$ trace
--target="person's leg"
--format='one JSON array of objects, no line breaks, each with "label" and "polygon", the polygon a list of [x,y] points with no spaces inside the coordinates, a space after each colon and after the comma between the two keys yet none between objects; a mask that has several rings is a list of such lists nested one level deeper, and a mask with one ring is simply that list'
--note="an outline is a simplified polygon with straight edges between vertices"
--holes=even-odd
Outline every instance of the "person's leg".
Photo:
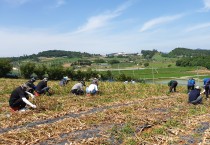
[{"label": "person's leg", "polygon": [[193,104],[198,104],[202,103],[202,97],[200,96],[195,100],[190,102]]},{"label": "person's leg", "polygon": [[188,84],[187,88],[189,94],[190,91],[190,86]]},{"label": "person's leg", "polygon": [[172,92],[172,88],[173,90],[172,86],[170,86],[169,91],[170,92]]},{"label": "person's leg", "polygon": [[177,84],[175,83],[172,84],[172,90],[173,88],[174,92],[176,92],[176,88]]},{"label": "person's leg", "polygon": [[83,95],[84,93],[84,91],[82,90],[77,90],[76,95]]},{"label": "person's leg", "polygon": [[177,83],[175,83],[174,86],[174,92],[176,92]]},{"label": "person's leg", "polygon": [[44,93],[48,92],[50,88],[48,87],[46,87],[42,89],[41,92]]},{"label": "person's leg", "polygon": [[205,90],[206,100],[208,98],[209,92],[209,86],[205,86]]},{"label": "person's leg", "polygon": [[95,89],[91,91],[91,94],[94,95],[96,94],[96,90]]},{"label": "person's leg", "polygon": [[71,89],[71,93],[76,95],[77,91],[76,89],[72,90]]},{"label": "person's leg", "polygon": [[19,110],[25,107],[26,105],[25,101],[24,103],[21,97],[20,99],[16,100],[12,105],[11,103],[11,108],[15,108]]}]

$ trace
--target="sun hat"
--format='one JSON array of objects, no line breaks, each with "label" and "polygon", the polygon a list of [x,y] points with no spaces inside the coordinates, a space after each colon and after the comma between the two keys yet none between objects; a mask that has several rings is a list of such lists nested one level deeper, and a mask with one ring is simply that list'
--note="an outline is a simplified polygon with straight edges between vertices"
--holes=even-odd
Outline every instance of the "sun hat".
[{"label": "sun hat", "polygon": [[200,89],[200,87],[198,86],[196,86],[195,89]]},{"label": "sun hat", "polygon": [[70,80],[67,75],[66,77],[65,75],[64,79],[69,80]]},{"label": "sun hat", "polygon": [[48,77],[47,79],[46,77],[42,80],[46,82],[47,80],[48,82]]}]

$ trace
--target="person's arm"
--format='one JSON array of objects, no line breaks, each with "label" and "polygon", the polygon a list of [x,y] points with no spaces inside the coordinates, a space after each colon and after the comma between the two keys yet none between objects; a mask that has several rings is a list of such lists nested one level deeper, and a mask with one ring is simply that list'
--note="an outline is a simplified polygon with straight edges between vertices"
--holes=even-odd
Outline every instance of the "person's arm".
[{"label": "person's arm", "polygon": [[28,95],[30,95],[34,100],[35,97],[32,93],[25,91]]},{"label": "person's arm", "polygon": [[36,105],[35,105],[30,102],[24,97],[22,97],[22,99],[25,103],[33,108],[36,108]]},{"label": "person's arm", "polygon": [[200,94],[206,93],[205,92],[205,90],[203,90]]},{"label": "person's arm", "polygon": [[98,87],[99,86],[95,85],[95,89],[98,93]]}]

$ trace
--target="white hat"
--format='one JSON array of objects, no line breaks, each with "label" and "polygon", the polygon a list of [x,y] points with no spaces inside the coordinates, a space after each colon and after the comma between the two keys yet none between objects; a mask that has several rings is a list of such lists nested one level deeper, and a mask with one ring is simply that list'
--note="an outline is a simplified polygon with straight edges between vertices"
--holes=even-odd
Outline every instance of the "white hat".
[{"label": "white hat", "polygon": [[196,86],[195,89],[200,89],[200,87],[198,86]]},{"label": "white hat", "polygon": [[64,76],[64,79],[69,80],[70,80],[67,75],[65,78]]},{"label": "white hat", "polygon": [[46,82],[47,80],[48,82],[48,77],[47,79],[46,77],[42,80]]}]

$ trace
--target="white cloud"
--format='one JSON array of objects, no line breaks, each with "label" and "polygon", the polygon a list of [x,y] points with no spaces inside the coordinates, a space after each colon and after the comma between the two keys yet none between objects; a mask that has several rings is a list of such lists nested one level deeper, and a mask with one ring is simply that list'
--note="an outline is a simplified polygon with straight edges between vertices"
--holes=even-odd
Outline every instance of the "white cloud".
[{"label": "white cloud", "polygon": [[202,29],[209,28],[210,27],[210,23],[204,23],[202,24],[201,24],[187,28],[186,31],[188,32]]},{"label": "white cloud", "polygon": [[203,10],[207,10],[206,11],[210,10],[210,0],[203,0],[204,4],[204,6]]},{"label": "white cloud", "polygon": [[59,7],[65,4],[65,0],[56,0],[56,6],[54,7]]},{"label": "white cloud", "polygon": [[3,0],[6,2],[13,5],[22,5],[32,0]]},{"label": "white cloud", "polygon": [[167,16],[155,18],[145,23],[144,24],[140,30],[140,32],[143,32],[153,28],[159,25],[167,23],[175,20],[179,19],[185,15],[180,14],[179,15]]},{"label": "white cloud", "polygon": [[107,24],[108,23],[113,19],[121,15],[121,13],[131,5],[131,1],[127,1],[129,2],[123,4],[113,11],[106,12],[102,14],[95,16],[90,17],[87,21],[87,23],[77,29],[76,33],[92,31],[99,28],[106,26]]}]

